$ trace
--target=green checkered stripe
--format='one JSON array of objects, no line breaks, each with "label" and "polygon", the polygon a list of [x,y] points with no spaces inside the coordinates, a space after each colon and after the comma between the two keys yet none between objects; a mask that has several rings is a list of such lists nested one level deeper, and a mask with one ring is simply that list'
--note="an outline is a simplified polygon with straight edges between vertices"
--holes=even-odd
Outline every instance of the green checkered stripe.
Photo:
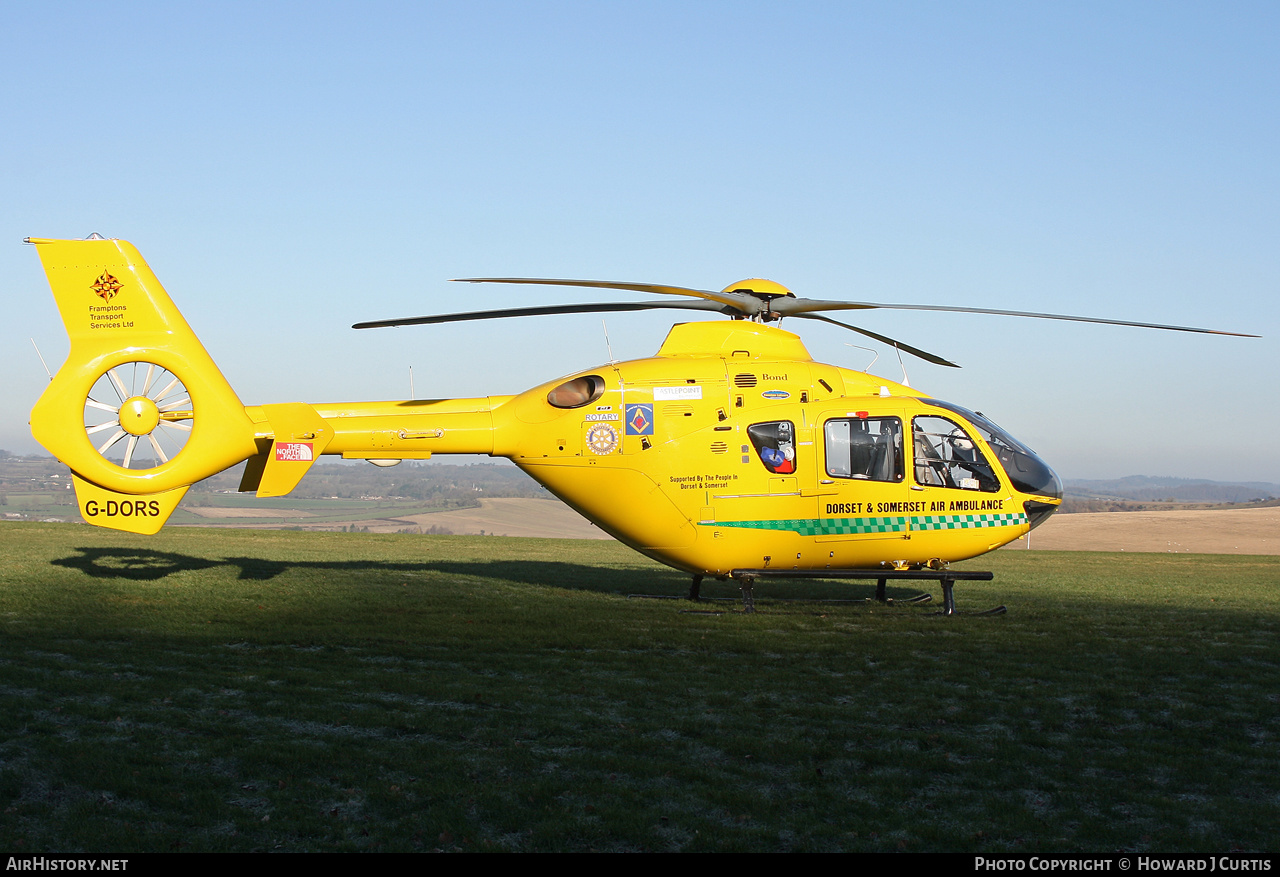
[{"label": "green checkered stripe", "polygon": [[725,521],[701,524],[705,526],[731,527],[766,530],[789,530],[805,536],[904,532],[911,529],[910,517],[897,517],[798,519],[743,521]]},{"label": "green checkered stripe", "polygon": [[1007,513],[1005,514],[985,514],[919,516],[915,518],[915,530],[938,530],[971,529],[1022,525],[1028,521],[1024,513]]},{"label": "green checkered stripe", "polygon": [[801,519],[701,522],[701,526],[727,527],[764,530],[787,530],[806,536],[883,533],[892,533],[910,531],[973,529],[1021,525],[1027,522],[1026,514],[1018,513],[984,514],[849,518]]}]

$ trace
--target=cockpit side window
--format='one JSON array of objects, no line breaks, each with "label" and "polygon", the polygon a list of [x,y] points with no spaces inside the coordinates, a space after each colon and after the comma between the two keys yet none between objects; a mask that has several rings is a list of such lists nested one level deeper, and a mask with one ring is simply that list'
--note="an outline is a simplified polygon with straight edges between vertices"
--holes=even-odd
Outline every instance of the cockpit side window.
[{"label": "cockpit side window", "polygon": [[750,425],[747,429],[748,435],[761,461],[769,472],[776,474],[793,474],[796,470],[795,432],[793,423],[789,421],[780,421]]},{"label": "cockpit side window", "polygon": [[1063,494],[1062,484],[1053,470],[1030,449],[983,415],[942,400],[926,397],[918,400],[925,404],[945,409],[967,420],[987,443],[1016,490],[1035,495],[1061,498]]},{"label": "cockpit side window", "polygon": [[916,482],[921,485],[987,492],[997,492],[1001,490],[999,480],[980,449],[964,429],[952,420],[937,416],[918,416],[913,419],[914,466]]},{"label": "cockpit side window", "polygon": [[888,482],[900,482],[904,476],[902,429],[901,420],[896,417],[853,417],[828,420],[824,425],[824,442],[826,474],[833,477]]}]

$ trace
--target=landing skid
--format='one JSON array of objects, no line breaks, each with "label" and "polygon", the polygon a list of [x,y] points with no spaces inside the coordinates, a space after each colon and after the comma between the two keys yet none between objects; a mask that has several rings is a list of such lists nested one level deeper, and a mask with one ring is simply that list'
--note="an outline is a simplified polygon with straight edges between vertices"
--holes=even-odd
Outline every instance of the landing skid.
[{"label": "landing skid", "polygon": [[[887,580],[930,580],[940,582],[943,592],[943,606],[937,615],[950,616],[957,614],[954,597],[954,585],[957,580],[974,581],[992,581],[993,573],[988,571],[930,570],[843,569],[837,570],[734,569],[729,575],[738,581],[743,594],[744,612],[754,613],[753,585],[757,577],[777,578],[850,579],[877,580],[876,600],[887,604],[886,590]],[[977,615],[1003,615],[1007,610],[1005,606],[1000,606]],[[690,598],[694,599],[701,577],[695,575]],[[906,602],[924,602],[918,597]]]},{"label": "landing skid", "polygon": [[[932,595],[926,593],[899,600],[887,597],[886,588],[888,580],[920,580],[939,581],[943,591],[943,607],[933,615],[950,616],[957,614],[954,597],[954,584],[956,580],[975,581],[991,581],[994,573],[987,571],[931,570],[892,570],[878,569],[810,570],[736,569],[731,571],[730,577],[738,582],[742,594],[743,610],[747,614],[755,612],[753,589],[756,578],[860,579],[877,581],[875,598],[810,600],[803,599],[771,598],[771,602],[796,602],[834,604],[862,604],[877,602],[886,605],[921,605],[932,601]],[[700,588],[704,576],[694,574],[688,596],[629,594],[627,599],[656,599],[727,602],[736,599],[725,597],[701,597]],[[988,610],[964,614],[978,616],[1004,615],[1008,609],[1002,605]]]},{"label": "landing skid", "polygon": [[[767,602],[780,604],[795,603],[826,605],[862,605],[879,602],[889,606],[898,605],[922,605],[932,602],[932,594],[922,593],[908,598],[889,598],[879,601],[872,597],[852,598],[800,598],[770,597]],[[718,602],[723,603],[737,602],[740,597],[714,597],[697,595],[692,587],[690,595],[627,594],[628,599],[674,600],[704,603]]]}]

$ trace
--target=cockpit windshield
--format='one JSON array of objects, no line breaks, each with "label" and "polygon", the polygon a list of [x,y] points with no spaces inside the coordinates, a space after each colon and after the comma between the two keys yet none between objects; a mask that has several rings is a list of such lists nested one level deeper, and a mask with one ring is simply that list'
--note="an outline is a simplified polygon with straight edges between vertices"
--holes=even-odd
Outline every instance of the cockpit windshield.
[{"label": "cockpit windshield", "polygon": [[954,404],[931,398],[920,398],[922,403],[944,409],[960,416],[972,424],[991,448],[1015,488],[1021,492],[1035,495],[1059,498],[1063,497],[1063,489],[1057,474],[1032,451],[984,416]]}]

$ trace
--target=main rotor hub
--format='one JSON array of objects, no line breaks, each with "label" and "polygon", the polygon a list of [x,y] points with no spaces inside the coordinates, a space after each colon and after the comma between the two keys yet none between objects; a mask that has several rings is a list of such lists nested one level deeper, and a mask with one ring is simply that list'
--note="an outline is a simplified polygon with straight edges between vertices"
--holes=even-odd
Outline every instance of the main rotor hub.
[{"label": "main rotor hub", "polygon": [[740,293],[752,295],[766,302],[782,297],[795,297],[794,293],[784,286],[773,281],[761,278],[751,278],[731,284],[721,291],[725,293]]},{"label": "main rotor hub", "polygon": [[776,299],[785,297],[796,298],[794,294],[787,288],[773,281],[761,278],[750,278],[735,283],[725,288],[722,292],[728,294],[749,295],[763,303],[765,308],[748,316],[754,321],[767,323],[781,320],[781,315],[774,312],[771,306],[771,302]]}]

